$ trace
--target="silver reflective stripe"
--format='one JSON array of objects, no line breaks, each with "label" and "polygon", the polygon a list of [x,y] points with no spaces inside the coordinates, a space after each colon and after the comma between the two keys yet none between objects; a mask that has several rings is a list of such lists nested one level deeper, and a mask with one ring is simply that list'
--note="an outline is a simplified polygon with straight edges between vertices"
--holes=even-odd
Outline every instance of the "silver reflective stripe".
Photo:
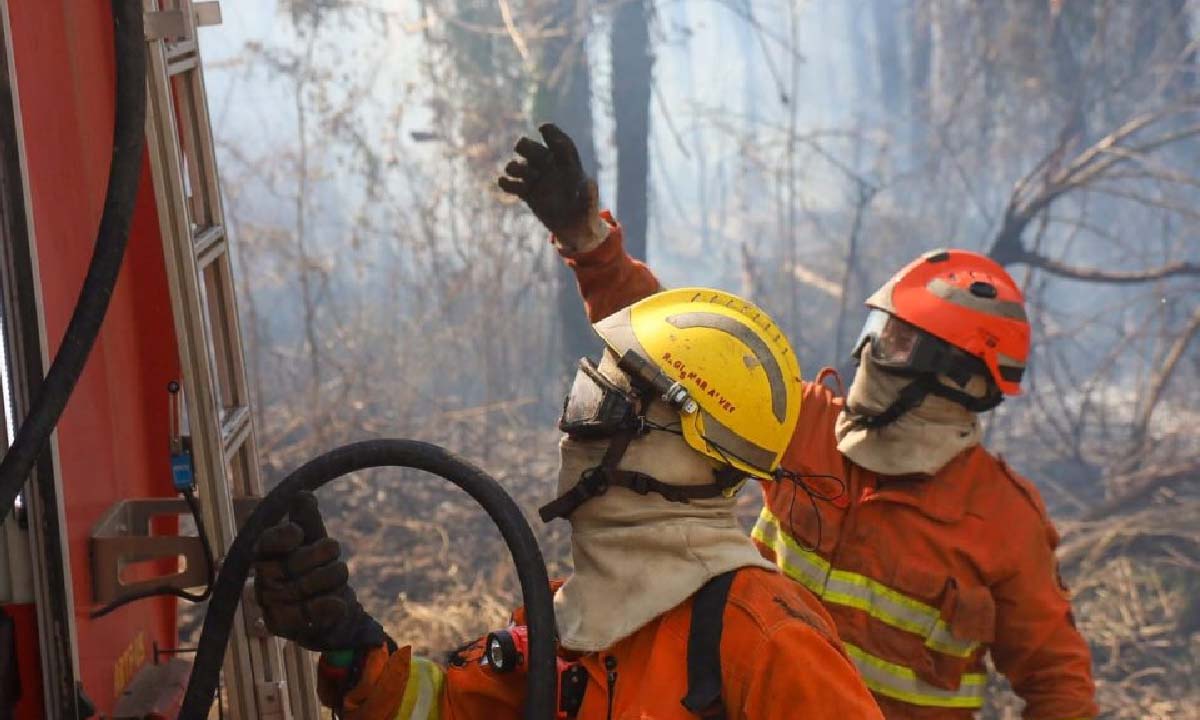
[{"label": "silver reflective stripe", "polygon": [[856,608],[893,627],[919,635],[931,649],[958,657],[968,657],[979,648],[979,643],[955,638],[941,616],[939,609],[905,595],[865,575],[833,568],[824,558],[802,547],[780,527],[779,521],[767,508],[763,508],[751,536],[775,552],[776,562],[786,575],[799,581],[827,603]]},{"label": "silver reflective stripe", "polygon": [[926,285],[932,293],[952,303],[989,315],[1020,321],[1027,321],[1026,311],[1022,303],[993,299],[977,297],[967,290],[954,285],[940,278],[935,278]]},{"label": "silver reflective stripe", "polygon": [[716,313],[699,311],[694,311],[667,316],[666,321],[676,328],[684,329],[700,327],[714,329],[730,335],[746,345],[765,372],[771,390],[772,412],[777,421],[784,422],[787,408],[787,386],[781,367],[766,343],[746,325],[730,317]]},{"label": "silver reflective stripe", "polygon": [[979,673],[966,673],[962,675],[960,687],[955,691],[936,687],[919,679],[914,671],[906,667],[878,658],[851,644],[844,642],[844,647],[859,671],[867,687],[874,693],[915,705],[938,707],[976,709],[982,707],[986,684],[986,675]]},{"label": "silver reflective stripe", "polygon": [[631,307],[626,307],[593,324],[593,328],[615,352],[618,357],[631,350],[649,361],[650,356],[637,338],[632,326]]},{"label": "silver reflective stripe", "polygon": [[776,459],[776,454],[740,436],[702,408],[699,413],[703,421],[703,438],[719,451],[743,462],[769,475]]},{"label": "silver reflective stripe", "polygon": [[751,533],[751,537],[774,551],[776,563],[785,574],[799,582],[820,598],[824,596],[826,582],[830,569],[828,562],[814,553],[805,551],[797,546],[794,540],[783,533],[777,519],[764,507]]},{"label": "silver reflective stripe", "polygon": [[444,679],[444,672],[440,666],[425,658],[413,657],[411,661],[407,683],[396,720],[440,720],[440,699],[441,689]]},{"label": "silver reflective stripe", "polygon": [[427,673],[421,672],[418,677],[419,681],[418,694],[415,704],[409,716],[409,720],[428,720],[434,699],[433,684]]}]

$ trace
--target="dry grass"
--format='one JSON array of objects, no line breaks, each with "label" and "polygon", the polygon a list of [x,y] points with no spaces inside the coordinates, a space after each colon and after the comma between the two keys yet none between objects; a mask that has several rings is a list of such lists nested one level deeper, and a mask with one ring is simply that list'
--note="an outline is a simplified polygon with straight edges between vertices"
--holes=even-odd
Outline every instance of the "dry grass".
[{"label": "dry grass", "polygon": [[[1101,717],[1116,720],[1200,720],[1200,499],[1186,494],[1186,485],[1176,492],[1163,491],[1150,506],[1090,522],[1059,521],[1063,537],[1060,553],[1063,575],[1072,591],[1077,625],[1092,644]],[[353,476],[319,493],[328,527],[349,553],[353,583],[364,606],[382,622],[398,641],[434,657],[505,623],[512,608],[520,602],[518,583],[499,535],[482,512],[440,480],[415,472]],[[471,429],[450,422],[437,428],[445,443],[493,474],[518,501],[538,536],[553,577],[569,573],[567,525],[561,521],[545,526],[536,518],[536,507],[551,497],[555,488],[557,432],[507,422],[486,445],[476,440]],[[983,718],[987,720],[1018,720],[1022,703],[1008,689],[1003,679],[994,676]],[[748,528],[760,506],[759,494],[749,488],[741,494],[737,516]]]},{"label": "dry grass", "polygon": [[[1065,537],[1060,552],[1063,574],[1071,588],[1077,625],[1091,644],[1102,717],[1117,720],[1200,720],[1200,584],[1200,500],[1176,497],[1168,504],[1158,504],[1143,510],[1088,523],[1060,523]],[[995,682],[985,717],[991,720],[1017,720],[1021,702]]]}]

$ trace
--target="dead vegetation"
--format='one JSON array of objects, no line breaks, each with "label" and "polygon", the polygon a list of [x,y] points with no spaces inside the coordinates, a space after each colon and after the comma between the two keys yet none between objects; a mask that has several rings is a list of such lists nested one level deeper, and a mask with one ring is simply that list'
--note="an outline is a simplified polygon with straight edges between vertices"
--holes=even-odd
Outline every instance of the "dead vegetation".
[{"label": "dead vegetation", "polygon": [[[1076,624],[1091,643],[1097,683],[1097,696],[1106,718],[1129,720],[1193,720],[1200,717],[1200,565],[1200,501],[1193,489],[1189,497],[1177,492],[1150,508],[1098,521],[1059,523],[1064,536],[1059,555],[1063,575],[1072,593]],[[1018,701],[995,681],[986,717],[995,720],[1015,720],[1020,717]]]},{"label": "dead vegetation", "polygon": [[[1062,573],[1074,596],[1077,623],[1092,644],[1104,718],[1200,718],[1200,276],[1196,0],[986,0],[865,0],[859,3],[707,3],[705,13],[675,12],[686,3],[646,3],[655,61],[622,73],[652,72],[648,252],[666,283],[718,285],[750,296],[782,320],[809,376],[824,364],[843,365],[861,318],[857,304],[896,267],[930,247],[949,245],[991,252],[1023,283],[1035,331],[1024,396],[1004,404],[987,423],[986,443],[1038,484],[1062,533]],[[607,32],[617,4],[551,0],[423,0],[407,15],[364,0],[289,0],[269,43],[252,43],[225,67],[245,86],[230,107],[282,97],[271,142],[251,142],[230,131],[219,138],[229,220],[238,252],[241,310],[257,404],[262,462],[274,479],[335,444],[377,436],[408,436],[444,444],[494,473],[527,510],[555,575],[566,571],[565,523],[541,527],[533,510],[554,491],[556,449],[552,427],[568,361],[579,355],[577,291],[528,214],[497,196],[491,183],[516,135],[547,119],[568,121],[605,182],[631,138],[601,132],[624,122],[614,114],[626,105],[597,53],[579,52]],[[499,624],[519,598],[506,554],[483,515],[429,477],[380,475],[350,479],[321,494],[330,529],[345,541],[363,602],[402,640],[436,654]],[[742,62],[713,74],[734,76],[742,94],[707,96],[678,65],[703,60],[705,33],[718,25]],[[1016,719],[1021,705],[997,683],[984,717]],[[807,22],[859,51],[846,59],[801,33]],[[746,490],[742,517],[753,519],[758,499]],[[845,78],[851,97],[822,94]]]}]

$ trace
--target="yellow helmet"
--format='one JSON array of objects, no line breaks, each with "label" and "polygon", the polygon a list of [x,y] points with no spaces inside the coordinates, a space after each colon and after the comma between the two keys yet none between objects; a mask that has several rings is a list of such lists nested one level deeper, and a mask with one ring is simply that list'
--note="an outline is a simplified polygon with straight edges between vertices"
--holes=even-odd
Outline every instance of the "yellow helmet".
[{"label": "yellow helmet", "polygon": [[771,479],[793,434],[799,414],[801,372],[793,349],[774,321],[756,305],[729,293],[708,288],[682,288],[656,293],[596,323],[593,328],[622,361],[622,366],[655,386],[680,412],[683,438],[696,451],[759,478]]}]

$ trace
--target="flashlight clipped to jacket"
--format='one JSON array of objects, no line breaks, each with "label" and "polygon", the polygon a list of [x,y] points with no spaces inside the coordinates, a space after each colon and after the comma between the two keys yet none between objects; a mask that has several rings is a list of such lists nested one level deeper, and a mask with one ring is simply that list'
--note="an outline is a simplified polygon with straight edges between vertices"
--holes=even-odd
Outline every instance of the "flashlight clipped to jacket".
[{"label": "flashlight clipped to jacket", "polygon": [[[514,625],[505,629],[490,633],[486,636],[484,660],[497,673],[505,674],[516,671],[525,672],[528,658],[528,628],[524,625]],[[556,660],[559,679],[556,719],[565,720],[576,715],[581,707],[587,683],[587,672],[579,662],[570,662],[558,656]]]}]

